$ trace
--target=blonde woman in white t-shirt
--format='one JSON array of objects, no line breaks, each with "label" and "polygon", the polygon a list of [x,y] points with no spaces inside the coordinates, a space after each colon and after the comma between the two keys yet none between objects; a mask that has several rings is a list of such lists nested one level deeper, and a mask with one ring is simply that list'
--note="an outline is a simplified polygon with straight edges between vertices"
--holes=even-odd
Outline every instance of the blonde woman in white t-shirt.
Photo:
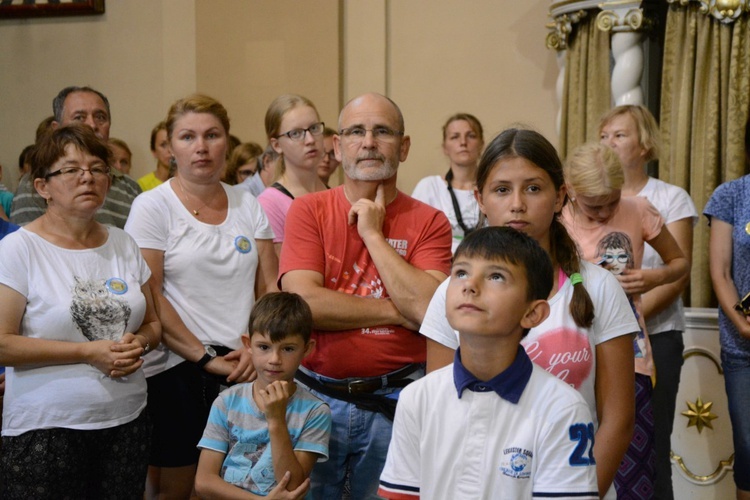
[{"label": "blonde woman in white t-shirt", "polygon": [[166,122],[168,136],[177,171],[176,177],[136,198],[125,229],[136,239],[154,275],[152,290],[164,329],[164,348],[147,356],[145,367],[149,388],[149,411],[153,425],[153,440],[146,494],[146,498],[187,498],[191,495],[198,458],[197,444],[205,426],[211,404],[223,386],[249,380],[254,374],[249,353],[242,345],[241,336],[247,333],[249,317],[255,298],[274,290],[278,264],[272,243],[273,233],[257,200],[247,192],[234,189],[220,181],[226,165],[229,128],[229,118],[223,105],[211,97],[197,94],[176,101],[170,108]]},{"label": "blonde woman in white t-shirt", "polygon": [[[693,228],[699,218],[693,202],[684,189],[647,175],[646,166],[648,162],[658,159],[660,138],[658,124],[649,110],[641,105],[624,105],[613,108],[601,118],[599,128],[600,142],[613,149],[622,163],[624,178],[622,196],[641,196],[646,198],[657,208],[664,219],[668,230],[689,262],[692,256]],[[681,296],[691,279],[689,273],[678,281],[656,287],[641,296],[641,305],[650,339],[654,362],[658,376],[658,383],[654,388],[653,397],[656,462],[655,492],[660,499],[667,500],[673,498],[671,460],[671,437],[684,350],[683,335],[685,327],[684,311]],[[648,244],[644,250],[642,267],[646,269],[663,266],[664,262]]]}]

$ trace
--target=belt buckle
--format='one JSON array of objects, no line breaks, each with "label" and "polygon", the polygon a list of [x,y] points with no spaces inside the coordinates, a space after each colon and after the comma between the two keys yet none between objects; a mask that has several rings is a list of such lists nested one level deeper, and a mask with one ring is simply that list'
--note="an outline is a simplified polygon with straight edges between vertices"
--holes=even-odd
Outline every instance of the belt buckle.
[{"label": "belt buckle", "polygon": [[353,380],[348,382],[347,384],[348,392],[349,394],[353,394],[358,392],[360,391],[353,390],[353,388],[357,388],[363,386],[366,382],[365,380],[361,379],[356,379],[358,380]]}]

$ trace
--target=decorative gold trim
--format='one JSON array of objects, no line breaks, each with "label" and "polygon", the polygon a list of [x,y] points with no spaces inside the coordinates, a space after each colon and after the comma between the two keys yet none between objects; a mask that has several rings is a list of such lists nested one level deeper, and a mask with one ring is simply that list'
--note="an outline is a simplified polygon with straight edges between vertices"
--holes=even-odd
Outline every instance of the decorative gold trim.
[{"label": "decorative gold trim", "polygon": [[713,427],[711,421],[718,418],[717,414],[712,414],[711,409],[714,402],[709,402],[703,403],[701,398],[699,396],[694,404],[688,401],[685,401],[689,409],[680,413],[687,418],[688,422],[686,429],[695,425],[700,435],[704,427],[707,427],[713,430]]},{"label": "decorative gold trim", "polygon": [[666,0],[671,4],[677,4],[683,7],[687,6],[690,2],[696,2],[700,4],[699,8],[699,12],[705,14],[709,14],[718,20],[723,23],[732,23],[737,19],[745,12],[750,12],[750,0]]},{"label": "decorative gold trim", "polygon": [[597,28],[603,31],[637,31],[649,25],[649,19],[644,19],[643,12],[640,8],[634,8],[627,11],[625,16],[621,17],[615,10],[603,10],[597,15],[596,24]]},{"label": "decorative gold trim", "polygon": [[572,32],[573,24],[577,23],[583,18],[589,14],[585,11],[581,10],[576,12],[559,16],[555,18],[553,23],[548,23],[547,28],[551,31],[547,35],[545,42],[547,48],[559,51],[566,50],[568,41],[568,35]]},{"label": "decorative gold trim", "polygon": [[[670,455],[670,460],[678,465],[685,479],[696,485],[704,486],[717,483],[723,479],[733,468],[734,458],[733,452],[727,460],[720,460],[719,464],[713,472],[707,475],[698,475],[689,470],[682,457],[671,450]],[[686,349],[683,354],[683,359],[687,360],[692,357],[704,357],[709,359],[714,365],[721,376],[723,372],[720,361],[711,351],[704,348],[694,347],[695,348]],[[715,319],[716,310],[696,311],[693,312],[702,312],[707,313],[700,317],[705,320],[706,318]],[[697,411],[699,409],[709,411],[710,416],[710,403],[703,405],[699,397],[695,405]],[[677,1],[691,1],[689,0],[674,0]],[[687,402],[689,409],[691,404]],[[683,412],[683,415],[690,417]],[[698,427],[697,421],[695,426]],[[702,413],[698,411],[694,413]]]},{"label": "decorative gold trim", "polygon": [[733,469],[734,457],[734,453],[726,460],[721,460],[715,471],[708,475],[697,475],[690,471],[685,464],[683,458],[672,451],[671,450],[670,455],[671,460],[678,465],[686,478],[692,483],[701,485],[714,484],[723,479],[729,471]]},{"label": "decorative gold trim", "polygon": [[723,375],[723,369],[720,362],[711,351],[704,348],[694,347],[695,348],[685,349],[683,355],[683,359],[686,360],[694,356],[698,356],[705,357],[712,361],[717,369],[718,374]]}]

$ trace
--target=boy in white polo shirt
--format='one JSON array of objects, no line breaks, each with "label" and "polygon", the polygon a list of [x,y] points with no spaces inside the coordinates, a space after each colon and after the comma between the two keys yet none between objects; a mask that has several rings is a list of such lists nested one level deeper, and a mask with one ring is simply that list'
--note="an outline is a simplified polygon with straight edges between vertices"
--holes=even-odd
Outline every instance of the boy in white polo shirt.
[{"label": "boy in white polo shirt", "polygon": [[549,313],[548,297],[553,284],[553,269],[548,255],[533,239],[511,228],[493,227],[477,230],[466,237],[456,251],[446,298],[446,313],[451,326],[460,332],[460,346],[456,353],[454,364],[438,370],[405,388],[399,398],[387,460],[380,479],[379,495],[389,499],[427,498],[432,499],[526,498],[537,497],[583,499],[599,499],[593,454],[594,428],[588,407],[578,392],[532,363],[519,343],[528,330],[542,322]]}]

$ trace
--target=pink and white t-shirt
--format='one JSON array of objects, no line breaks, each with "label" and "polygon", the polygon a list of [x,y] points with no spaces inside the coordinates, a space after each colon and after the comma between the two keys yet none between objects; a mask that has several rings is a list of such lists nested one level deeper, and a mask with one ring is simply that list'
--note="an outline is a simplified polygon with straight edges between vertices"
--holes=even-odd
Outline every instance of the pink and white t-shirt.
[{"label": "pink and white t-shirt", "polygon": [[[563,208],[561,219],[571,237],[576,243],[583,258],[590,262],[599,264],[614,274],[621,274],[626,269],[641,269],[645,243],[655,238],[661,231],[664,225],[664,220],[658,211],[647,199],[640,197],[622,197],[609,220],[603,223],[590,220],[576,212],[571,203]],[[650,343],[641,312],[640,294],[629,297],[641,326],[634,343],[636,372],[650,376],[654,374]]]},{"label": "pink and white t-shirt", "polygon": [[[586,262],[581,262],[581,272],[583,283],[594,304],[595,318],[592,327],[587,329],[577,326],[569,310],[573,294],[573,286],[567,277],[560,285],[558,292],[549,301],[551,314],[543,323],[532,329],[521,342],[530,358],[533,362],[580,392],[588,405],[597,427],[595,389],[596,361],[596,346],[611,339],[636,332],[639,328],[627,298],[618,282],[609,272]],[[437,289],[426,312],[420,331],[424,336],[453,349],[458,347],[458,332],[451,328],[446,318],[445,307],[446,292],[449,280],[445,280]]]}]

